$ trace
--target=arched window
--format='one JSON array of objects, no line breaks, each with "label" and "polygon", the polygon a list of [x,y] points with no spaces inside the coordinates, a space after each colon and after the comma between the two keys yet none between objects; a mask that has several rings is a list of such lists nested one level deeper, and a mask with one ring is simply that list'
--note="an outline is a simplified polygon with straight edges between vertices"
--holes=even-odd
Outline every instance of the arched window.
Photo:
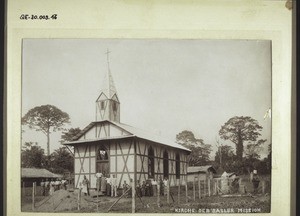
[{"label": "arched window", "polygon": [[180,179],[180,156],[178,152],[176,155],[176,178],[179,179]]},{"label": "arched window", "polygon": [[150,146],[148,149],[148,177],[150,178],[154,178],[154,151],[152,147]]},{"label": "arched window", "polygon": [[169,176],[169,159],[168,152],[165,150],[163,154],[163,176],[164,178],[168,178]]},{"label": "arched window", "polygon": [[97,154],[97,161],[109,160],[108,159],[108,153],[105,147],[104,146],[100,146],[98,149]]}]

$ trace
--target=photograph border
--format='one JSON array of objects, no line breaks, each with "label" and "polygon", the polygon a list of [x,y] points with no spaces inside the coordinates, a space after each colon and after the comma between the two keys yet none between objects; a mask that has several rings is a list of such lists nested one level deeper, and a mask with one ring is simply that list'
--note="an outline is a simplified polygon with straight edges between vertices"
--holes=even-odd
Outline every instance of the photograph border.
[{"label": "photograph border", "polygon": [[[183,6],[181,2],[161,1],[153,1],[151,6],[158,10],[149,9],[149,4],[143,4],[132,1],[128,4],[117,1],[111,6],[103,1],[97,3],[93,1],[89,2],[89,7],[104,7],[107,11],[103,14],[94,14],[86,15],[86,19],[79,21],[75,19],[74,14],[82,12],[80,2],[76,1],[72,10],[68,9],[68,3],[57,6],[58,1],[53,1],[47,10],[35,0],[31,0],[32,4],[27,2],[22,4],[20,0],[15,0],[8,3],[7,55],[6,90],[6,98],[7,102],[6,111],[7,123],[6,127],[7,149],[7,170],[11,170],[7,174],[7,215],[30,215],[21,211],[20,196],[20,187],[16,190],[16,185],[20,185],[20,158],[15,158],[14,155],[20,155],[21,119],[21,44],[23,38],[137,38],[144,39],[148,38],[193,39],[261,39],[272,40],[272,61],[273,65],[272,72],[272,130],[272,183],[271,214],[290,215],[291,199],[291,170],[283,168],[291,167],[291,146],[281,145],[291,141],[291,115],[290,111],[291,105],[291,43],[291,11],[285,7],[285,1],[259,1],[251,3],[247,1],[241,2],[229,1],[228,7],[220,8],[221,1],[200,1],[196,3],[192,1],[186,1]],[[58,21],[53,23],[37,22],[20,20],[19,18],[22,13],[37,11],[52,14],[54,9],[57,9]],[[185,27],[182,23],[176,24],[168,17],[157,15],[156,11],[162,12],[166,4],[172,5],[167,9],[170,14],[180,13],[181,7],[187,7],[189,12],[180,17],[193,22],[191,28]],[[137,5],[141,9],[149,12],[144,20],[134,23],[134,19],[144,15],[131,16],[124,20],[109,19],[119,13],[126,15],[133,5]],[[217,20],[229,13],[230,9],[235,9],[229,19],[233,23]],[[192,9],[198,7],[206,5],[206,13],[202,14]],[[208,20],[217,10],[218,15],[209,22],[199,24],[199,20]],[[101,18],[95,23],[95,17]],[[107,18],[105,23],[100,19]],[[55,215],[55,213],[47,213],[47,215]],[[286,175],[286,180],[280,177]],[[157,20],[157,16],[164,19]],[[39,216],[45,214],[34,213]],[[97,214],[88,213],[92,216]],[[67,213],[68,216],[74,213]],[[282,22],[277,23],[278,19]],[[118,7],[116,11],[114,6]]]}]

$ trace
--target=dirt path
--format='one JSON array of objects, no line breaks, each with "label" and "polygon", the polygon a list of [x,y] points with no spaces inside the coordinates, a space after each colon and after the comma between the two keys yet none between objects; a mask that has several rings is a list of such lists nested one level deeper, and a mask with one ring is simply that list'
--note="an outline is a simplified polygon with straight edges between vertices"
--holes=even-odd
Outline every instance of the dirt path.
[{"label": "dirt path", "polygon": [[[66,190],[59,190],[54,192],[53,196],[48,196],[44,198],[40,201],[36,202],[35,207],[35,212],[78,212],[78,191],[70,192]],[[80,212],[95,212],[97,209],[97,197],[84,196],[83,193],[81,197],[81,202],[80,206],[81,208]],[[98,198],[98,206],[100,211],[104,211],[108,209],[110,205],[118,198],[102,196]],[[32,207],[31,203],[22,205],[22,211],[28,212],[32,211]],[[122,203],[131,202],[131,198],[123,198],[117,203]]]}]

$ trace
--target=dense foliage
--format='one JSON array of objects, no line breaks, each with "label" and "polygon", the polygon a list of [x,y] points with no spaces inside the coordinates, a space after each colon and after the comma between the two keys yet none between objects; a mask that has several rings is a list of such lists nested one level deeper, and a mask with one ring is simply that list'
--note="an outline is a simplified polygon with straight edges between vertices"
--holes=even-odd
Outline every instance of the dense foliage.
[{"label": "dense foliage", "polygon": [[211,151],[211,145],[207,144],[205,144],[203,140],[199,139],[194,136],[193,132],[185,130],[176,135],[176,142],[191,150],[191,152],[189,156],[188,157],[188,162],[190,166],[196,166],[208,164]]},{"label": "dense foliage", "polygon": [[66,131],[62,132],[62,136],[61,137],[62,142],[68,142],[73,141],[74,137],[80,132],[81,132],[81,130],[78,126],[77,128],[71,128]]},{"label": "dense foliage", "polygon": [[21,166],[25,168],[43,168],[46,164],[46,159],[44,153],[44,149],[43,149],[36,143],[31,142],[27,142],[23,145],[21,153]]},{"label": "dense foliage", "polygon": [[21,159],[21,166],[25,168],[44,168],[54,173],[58,173],[62,174],[66,172],[70,172],[73,173],[74,169],[74,161],[73,156],[66,147],[59,147],[61,148],[55,150],[51,155],[47,156],[44,153],[44,149],[43,149],[36,143],[29,142],[24,144],[22,148]]}]

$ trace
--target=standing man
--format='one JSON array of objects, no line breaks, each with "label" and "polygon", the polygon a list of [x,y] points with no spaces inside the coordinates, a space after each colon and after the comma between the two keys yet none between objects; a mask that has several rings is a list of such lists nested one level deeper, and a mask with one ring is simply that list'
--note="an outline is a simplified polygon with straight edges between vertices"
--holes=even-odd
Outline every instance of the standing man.
[{"label": "standing man", "polygon": [[255,195],[258,191],[258,187],[260,182],[260,180],[257,174],[257,170],[254,170],[253,173],[253,177],[252,181],[253,185],[253,192]]},{"label": "standing man", "polygon": [[96,192],[102,191],[101,190],[101,183],[102,173],[96,173],[96,189],[97,187],[98,189],[100,190]]},{"label": "standing man", "polygon": [[163,186],[164,184],[163,189],[164,187],[163,194],[165,196],[167,196],[168,180],[168,179],[166,176],[163,181]]},{"label": "standing man", "polygon": [[160,176],[159,178],[159,182],[158,183],[160,186],[160,191],[159,192],[162,197],[164,194],[164,183],[162,179],[161,178]]},{"label": "standing man", "polygon": [[40,185],[42,189],[42,195],[45,196],[45,184],[44,180],[42,180]]},{"label": "standing man", "polygon": [[45,195],[47,195],[48,197],[49,193],[50,187],[50,183],[47,178],[45,182],[44,181],[45,189]]},{"label": "standing man", "polygon": [[85,195],[85,196],[88,195],[89,196],[90,195],[89,192],[89,181],[84,174],[84,178],[82,182],[82,188],[83,186],[82,191]]},{"label": "standing man", "polygon": [[111,197],[113,197],[113,196],[117,197],[117,179],[114,174],[111,180],[111,189],[112,187]]},{"label": "standing man", "polygon": [[153,196],[157,196],[157,182],[155,178],[152,180],[152,186]]},{"label": "standing man", "polygon": [[104,175],[101,177],[101,190],[100,190],[102,194],[105,194],[106,192],[107,185],[107,181]]},{"label": "standing man", "polygon": [[107,183],[106,188],[106,194],[107,196],[111,196],[111,189],[112,191],[111,183],[111,179],[110,174],[108,178],[106,178]]}]

